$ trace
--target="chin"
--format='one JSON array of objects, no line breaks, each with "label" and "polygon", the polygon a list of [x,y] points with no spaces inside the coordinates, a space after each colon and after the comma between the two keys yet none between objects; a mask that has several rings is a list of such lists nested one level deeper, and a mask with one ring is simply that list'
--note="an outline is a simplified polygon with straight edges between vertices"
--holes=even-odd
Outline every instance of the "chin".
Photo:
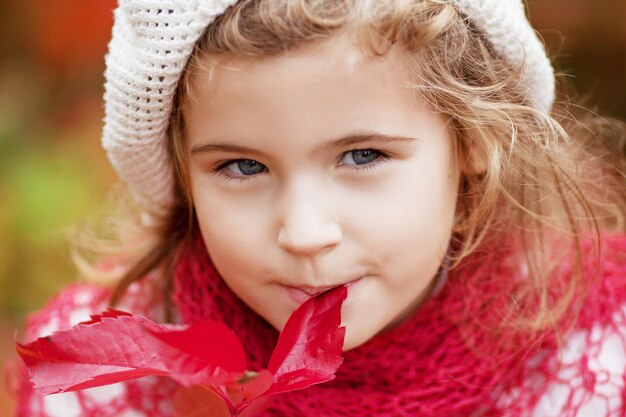
[{"label": "chin", "polygon": [[364,344],[374,337],[377,333],[369,331],[365,329],[359,329],[354,326],[346,325],[346,333],[343,346],[343,351],[345,352],[356,348]]},{"label": "chin", "polygon": [[343,351],[345,352],[349,351],[358,347],[367,341],[357,340],[351,340],[347,338],[344,340]]}]

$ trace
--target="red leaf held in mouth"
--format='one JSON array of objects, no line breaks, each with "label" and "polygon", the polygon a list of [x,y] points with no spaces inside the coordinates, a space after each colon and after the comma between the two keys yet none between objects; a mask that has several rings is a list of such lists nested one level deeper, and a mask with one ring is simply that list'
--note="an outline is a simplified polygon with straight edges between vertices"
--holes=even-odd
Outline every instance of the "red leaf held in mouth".
[{"label": "red leaf held in mouth", "polygon": [[205,321],[189,325],[168,325],[158,324],[140,316],[113,310],[109,310],[68,330],[56,332],[26,345],[17,343],[17,350],[29,370],[33,383],[44,395],[105,385],[151,375],[168,376],[185,386],[196,385],[212,392],[224,401],[231,415],[238,416],[256,399],[269,395],[306,388],[311,385],[331,380],[343,360],[341,355],[345,331],[341,326],[341,306],[347,295],[347,288],[342,286],[307,300],[289,318],[280,335],[267,370],[252,371],[246,370],[246,357],[241,343],[233,331],[220,322]]},{"label": "red leaf held in mouth", "polygon": [[347,296],[347,289],[345,285],[328,291],[308,300],[292,313],[281,333],[267,368],[274,376],[274,383],[266,394],[285,392],[305,388],[311,385],[328,381],[334,379],[334,374],[343,361],[342,349],[345,332],[345,327],[340,327],[341,319],[341,307]]}]

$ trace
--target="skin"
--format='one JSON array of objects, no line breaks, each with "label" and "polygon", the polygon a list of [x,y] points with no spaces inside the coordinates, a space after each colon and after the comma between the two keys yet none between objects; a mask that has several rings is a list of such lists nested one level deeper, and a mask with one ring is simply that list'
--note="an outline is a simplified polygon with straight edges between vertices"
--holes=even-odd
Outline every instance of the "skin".
[{"label": "skin", "polygon": [[224,58],[210,74],[208,61],[192,78],[193,98],[183,111],[191,190],[202,236],[213,262],[227,284],[250,307],[280,331],[292,311],[311,295],[333,286],[350,283],[348,297],[342,309],[342,321],[346,328],[345,350],[349,350],[403,321],[427,298],[450,241],[460,173],[451,132],[444,117],[431,111],[409,87],[408,56],[396,49],[381,57],[368,57],[344,34],[327,41],[263,59]]}]

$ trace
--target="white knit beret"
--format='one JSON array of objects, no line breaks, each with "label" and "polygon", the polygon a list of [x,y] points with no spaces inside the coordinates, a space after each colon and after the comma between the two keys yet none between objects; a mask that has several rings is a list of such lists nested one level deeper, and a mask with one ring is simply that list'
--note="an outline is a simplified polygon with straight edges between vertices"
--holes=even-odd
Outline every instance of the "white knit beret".
[{"label": "white knit beret", "polygon": [[[148,214],[155,216],[167,214],[174,201],[174,178],[173,165],[168,155],[166,137],[173,99],[181,75],[197,41],[207,26],[237,0],[120,0],[114,15],[114,25],[106,59],[105,82],[105,115],[102,142],[112,164],[129,188],[136,202]],[[497,53],[517,64],[524,63],[521,83],[525,84],[529,102],[539,110],[549,112],[554,98],[554,74],[543,45],[527,21],[522,0],[448,0],[455,6],[488,38]]]}]

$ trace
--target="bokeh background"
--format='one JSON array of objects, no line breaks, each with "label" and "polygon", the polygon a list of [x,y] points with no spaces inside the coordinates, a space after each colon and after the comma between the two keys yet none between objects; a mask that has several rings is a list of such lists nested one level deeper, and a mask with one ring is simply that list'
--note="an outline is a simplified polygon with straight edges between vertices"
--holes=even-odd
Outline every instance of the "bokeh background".
[{"label": "bokeh background", "polygon": [[[103,116],[102,95],[104,56],[110,33],[115,0],[0,0],[0,150],[0,364],[13,354],[13,338],[28,312],[38,308],[62,286],[73,281],[77,275],[69,259],[66,229],[101,209],[106,192],[116,179],[100,147],[99,139]],[[589,105],[597,106],[605,115],[626,119],[626,0],[529,0],[531,21],[546,41],[559,73],[569,75],[562,78],[561,85]],[[11,416],[13,407],[4,384],[0,388],[0,416]]]}]

